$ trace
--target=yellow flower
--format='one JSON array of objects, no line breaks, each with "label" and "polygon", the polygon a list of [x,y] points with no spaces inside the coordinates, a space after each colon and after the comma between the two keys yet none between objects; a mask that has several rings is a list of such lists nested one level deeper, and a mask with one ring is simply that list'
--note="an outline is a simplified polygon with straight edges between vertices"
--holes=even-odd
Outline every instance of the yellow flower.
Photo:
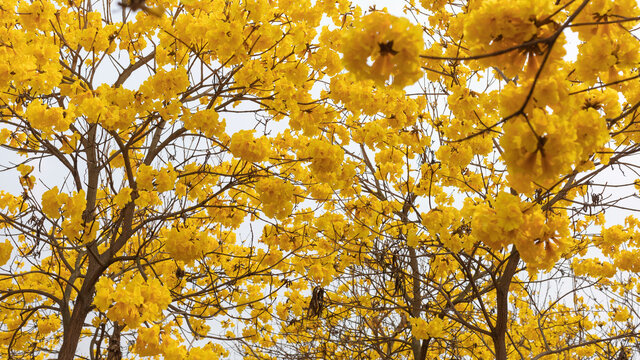
[{"label": "yellow flower", "polygon": [[254,130],[242,130],[233,134],[229,147],[233,155],[238,157],[248,162],[258,162],[266,160],[269,155],[269,141],[266,137],[254,138]]},{"label": "yellow flower", "polygon": [[103,277],[98,280],[95,287],[96,289],[96,294],[93,301],[94,304],[99,311],[106,311],[112,303],[113,299],[113,288],[114,282],[107,277]]},{"label": "yellow flower", "polygon": [[131,201],[131,195],[132,189],[127,187],[128,188],[123,188],[113,199],[113,204],[120,208],[124,208],[125,205]]},{"label": "yellow flower", "polygon": [[37,324],[38,326],[38,331],[41,335],[45,335],[50,333],[55,330],[60,329],[60,321],[58,317],[53,314],[39,320]]},{"label": "yellow flower", "polygon": [[156,177],[156,181],[157,187],[158,192],[163,192],[171,190],[175,187],[175,183],[177,179],[178,173],[174,170],[173,166],[170,162],[166,168],[161,169],[158,173]]},{"label": "yellow flower", "polygon": [[344,157],[344,153],[340,147],[318,139],[312,139],[300,153],[299,156],[303,158],[310,159],[311,162],[310,167],[313,172],[313,175],[321,181],[328,182],[334,179],[339,173],[339,169]]},{"label": "yellow flower", "polygon": [[169,71],[159,70],[152,76],[147,79],[140,87],[140,92],[146,94],[151,97],[167,101],[173,100],[177,95],[185,90],[189,85],[189,79],[185,69],[183,68],[179,68]]},{"label": "yellow flower", "polygon": [[269,177],[262,177],[257,183],[255,187],[259,199],[262,203],[264,214],[269,217],[274,217],[281,220],[290,215],[293,208],[292,200],[294,196],[294,186],[288,182],[277,178]]},{"label": "yellow flower", "polygon": [[2,243],[0,243],[0,266],[1,266],[7,263],[11,257],[13,247],[9,241],[6,240]]},{"label": "yellow flower", "polygon": [[153,182],[156,172],[151,166],[145,164],[141,164],[137,170],[136,181],[139,190],[153,190],[154,188]]},{"label": "yellow flower", "polygon": [[181,120],[184,122],[186,129],[193,131],[200,131],[210,137],[221,136],[225,130],[225,123],[224,119],[219,119],[219,115],[214,109],[206,109],[193,113],[186,111]]},{"label": "yellow flower", "polygon": [[410,318],[409,321],[411,325],[412,335],[419,339],[426,339],[441,336],[443,332],[444,323],[443,319],[435,318],[430,321],[420,318]]},{"label": "yellow flower", "polygon": [[411,23],[408,19],[396,17],[382,12],[375,12],[361,18],[345,36],[344,41],[344,59],[345,67],[359,78],[373,80],[378,84],[383,85],[392,75],[393,79],[392,85],[402,87],[413,84],[422,76],[420,54],[423,50],[424,46],[421,27]]},{"label": "yellow flower", "polygon": [[520,206],[520,200],[517,196],[503,192],[501,192],[497,197],[494,205],[496,209],[497,221],[498,225],[506,231],[510,231],[518,229],[523,222],[523,215]]},{"label": "yellow flower", "polygon": [[192,228],[180,228],[174,227],[166,232],[165,239],[165,249],[173,259],[190,264],[196,259],[210,251],[212,242],[213,241],[207,232],[203,232]]},{"label": "yellow flower", "polygon": [[77,218],[79,222],[80,219],[86,207],[86,195],[84,190],[80,190],[79,192],[75,193],[70,197],[66,199],[65,211],[64,213],[66,217]]},{"label": "yellow flower", "polygon": [[156,356],[162,352],[162,347],[160,343],[160,328],[157,324],[148,329],[143,327],[138,330],[138,336],[133,351],[141,356]]},{"label": "yellow flower", "polygon": [[57,186],[43,193],[42,198],[42,210],[45,215],[51,218],[56,218],[60,216],[60,209],[66,200],[66,196],[62,196],[58,194],[59,190]]},{"label": "yellow flower", "polygon": [[[553,14],[555,9],[552,2],[546,1],[513,0],[507,2],[499,0],[479,0],[469,6],[469,12],[459,19],[463,19],[464,39],[467,43],[472,54],[484,54],[520,45],[534,39],[548,38],[555,29]],[[488,57],[478,60],[482,65],[500,67],[508,77],[512,77],[522,70],[526,62],[525,74],[530,77],[538,71],[540,59],[539,58],[547,49],[545,45],[535,44],[521,51],[511,51],[501,55]],[[546,22],[540,21],[544,19],[551,20]]]},{"label": "yellow flower", "polygon": [[22,177],[26,177],[26,176],[30,175],[33,170],[33,166],[23,164],[19,164],[21,165],[18,165],[17,169]]}]

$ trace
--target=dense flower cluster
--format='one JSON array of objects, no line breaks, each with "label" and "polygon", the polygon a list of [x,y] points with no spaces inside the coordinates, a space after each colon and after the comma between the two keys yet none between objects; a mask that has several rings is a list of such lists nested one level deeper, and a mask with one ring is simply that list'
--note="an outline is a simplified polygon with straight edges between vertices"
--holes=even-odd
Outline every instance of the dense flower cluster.
[{"label": "dense flower cluster", "polygon": [[422,76],[420,56],[423,49],[422,32],[421,28],[411,23],[408,19],[396,17],[382,12],[374,12],[363,17],[356,22],[353,29],[346,33],[344,40],[344,59],[345,67],[359,78],[374,80],[377,84],[383,84],[392,76],[392,84],[401,87],[413,84]]},{"label": "dense flower cluster", "polygon": [[393,16],[385,9],[361,9],[348,0],[137,0],[96,2],[0,0],[0,316],[0,355],[12,359],[130,359],[204,360],[230,358],[261,359],[594,359],[631,358],[638,339],[640,283],[640,223],[637,218],[640,86],[639,6],[635,0],[409,0],[404,3],[405,16]]}]

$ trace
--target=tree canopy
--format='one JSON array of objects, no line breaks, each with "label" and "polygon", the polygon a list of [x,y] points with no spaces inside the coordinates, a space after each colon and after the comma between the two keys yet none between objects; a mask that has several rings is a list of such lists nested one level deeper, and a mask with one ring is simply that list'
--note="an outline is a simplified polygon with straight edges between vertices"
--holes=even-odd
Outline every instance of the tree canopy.
[{"label": "tree canopy", "polygon": [[640,355],[640,222],[639,218],[640,154],[640,10],[635,0],[408,0],[401,16],[375,7],[361,8],[345,0],[136,0],[112,1],[2,0],[0,4],[0,329],[0,357],[12,359],[419,359],[629,359]]}]

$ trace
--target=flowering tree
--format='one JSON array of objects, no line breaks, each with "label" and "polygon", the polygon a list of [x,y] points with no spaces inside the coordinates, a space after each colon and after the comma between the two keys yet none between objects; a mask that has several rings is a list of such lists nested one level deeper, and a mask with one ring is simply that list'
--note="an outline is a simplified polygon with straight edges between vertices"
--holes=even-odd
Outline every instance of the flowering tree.
[{"label": "flowering tree", "polygon": [[[408,2],[409,20],[374,11],[354,18],[327,46],[342,52],[347,73],[332,77],[328,94],[346,132],[337,139],[348,159],[357,163],[355,193],[334,190],[321,215],[304,223],[315,248],[310,255],[329,259],[325,266],[310,267],[299,274],[316,288],[300,301],[292,291],[277,307],[280,323],[276,334],[266,334],[247,346],[255,356],[257,346],[275,358],[451,359],[629,358],[638,352],[638,245],[637,202],[623,200],[637,198],[637,131],[639,41],[633,31],[639,12],[636,2],[517,1],[508,3],[488,0],[471,2]],[[300,224],[267,228],[265,240],[284,230],[299,235]],[[616,225],[604,226],[604,210],[608,210]],[[422,77],[419,90],[402,90]],[[568,34],[578,35],[572,43],[566,41]],[[262,343],[274,335],[279,341]],[[566,51],[578,53],[573,60]]]},{"label": "flowering tree", "polygon": [[[339,71],[339,56],[313,43],[322,15],[337,17],[350,9],[343,3],[264,2],[178,2],[110,4],[103,8],[92,2],[3,2],[1,9],[0,84],[1,137],[5,184],[15,181],[23,190],[2,193],[1,225],[4,237],[1,249],[0,342],[2,357],[74,359],[76,354],[94,359],[159,356],[167,359],[218,358],[228,353],[218,339],[238,339],[252,334],[230,331],[231,324],[269,316],[269,304],[263,299],[283,286],[273,284],[285,277],[277,265],[288,258],[264,251],[255,238],[239,236],[238,229],[248,216],[284,219],[292,212],[295,188],[285,171],[294,159],[285,150],[293,146],[293,137],[260,137],[269,124],[286,116],[323,112],[309,92],[319,77]],[[318,150],[330,146],[320,141]]]},{"label": "flowering tree", "polygon": [[[640,222],[633,216],[636,176],[639,42],[634,31],[640,12],[635,1],[409,1],[405,19],[372,8],[365,12],[346,1],[234,0],[190,1],[131,1],[119,4],[45,2],[9,1],[1,5],[0,119],[4,177],[17,185],[1,193],[0,227],[6,240],[0,244],[0,352],[9,358],[108,359],[131,358],[210,359],[233,357],[232,348],[251,359],[387,359],[628,358],[633,356],[638,330]],[[614,226],[604,225],[605,210],[629,212]]]}]

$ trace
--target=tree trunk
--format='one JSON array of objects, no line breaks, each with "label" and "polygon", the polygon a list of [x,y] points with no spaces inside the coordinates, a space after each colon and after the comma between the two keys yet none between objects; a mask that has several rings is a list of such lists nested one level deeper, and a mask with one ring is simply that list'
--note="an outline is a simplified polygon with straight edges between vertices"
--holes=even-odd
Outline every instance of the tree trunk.
[{"label": "tree trunk", "polygon": [[73,360],[75,355],[85,320],[91,308],[96,283],[102,273],[106,268],[100,265],[99,260],[89,255],[89,263],[86,275],[83,280],[83,282],[76,299],[71,316],[68,321],[63,322],[63,342],[59,353],[58,360]]},{"label": "tree trunk", "polygon": [[108,350],[107,355],[107,360],[122,360],[121,341],[121,331],[123,327],[115,321],[112,335],[110,337]]},{"label": "tree trunk", "polygon": [[509,311],[508,306],[509,288],[513,277],[517,269],[517,266],[520,259],[519,253],[514,246],[508,260],[503,273],[498,280],[496,285],[497,319],[492,334],[492,338],[494,343],[495,359],[498,360],[507,360],[506,337],[508,322],[508,317]]},{"label": "tree trunk", "polygon": [[[412,274],[412,302],[411,315],[416,318],[421,317],[422,298],[420,288],[420,276],[421,276],[417,259],[417,255],[414,248],[409,247],[410,265]],[[412,351],[415,360],[423,360],[423,352],[426,356],[426,349],[420,339],[413,337],[412,340]]]},{"label": "tree trunk", "polygon": [[83,285],[77,297],[70,320],[67,324],[63,324],[63,330],[64,332],[62,345],[60,349],[58,360],[73,360],[84,324],[84,322],[91,306],[92,294],[94,290],[94,286],[86,287]]},{"label": "tree trunk", "polygon": [[[66,322],[63,322],[63,342],[59,354],[58,360],[73,360],[75,355],[85,320],[91,308],[95,284],[105,268],[100,263],[97,246],[90,243],[87,247],[88,268],[81,287],[77,295],[71,316]],[[99,171],[95,149],[95,140],[97,128],[97,124],[92,124],[88,132],[86,139],[81,140],[86,149],[88,178],[86,197],[86,207],[83,213],[82,219],[85,224],[91,224],[95,219],[94,211],[96,204],[99,175]]]}]

